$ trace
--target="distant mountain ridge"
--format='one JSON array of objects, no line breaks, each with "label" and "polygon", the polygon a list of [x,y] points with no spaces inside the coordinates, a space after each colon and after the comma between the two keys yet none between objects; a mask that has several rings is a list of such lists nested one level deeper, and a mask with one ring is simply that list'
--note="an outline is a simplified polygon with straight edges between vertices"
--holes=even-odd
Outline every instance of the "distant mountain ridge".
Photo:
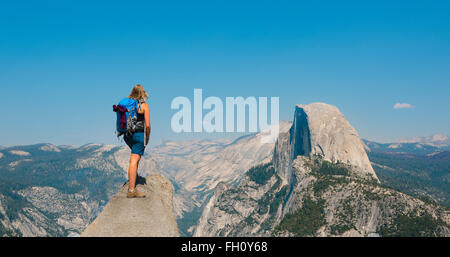
[{"label": "distant mountain ridge", "polygon": [[[78,235],[101,211],[108,201],[127,179],[126,173],[129,155],[129,149],[125,146],[97,144],[89,144],[78,147],[74,146],[43,144],[0,148],[0,235],[45,236],[57,236]],[[209,200],[213,196],[216,187],[221,188],[224,182],[236,185],[247,179],[246,171],[259,164],[269,164],[275,145],[260,146],[258,134],[251,134],[232,141],[226,139],[179,142],[168,141],[147,150],[140,166],[139,175],[146,176],[153,174],[163,174],[174,184],[174,206],[181,235],[190,236]],[[405,179],[397,167],[405,168],[406,164],[411,163],[410,159],[400,163],[391,163],[389,157],[393,155],[396,160],[403,156],[409,155],[440,163],[444,165],[448,155],[442,148],[420,143],[401,143],[401,147],[388,147],[394,144],[383,144],[362,140],[376,174],[382,182],[395,187],[395,189],[417,196],[429,196],[439,203],[445,203],[449,198],[444,184],[427,183],[425,187],[421,184],[414,184],[420,178],[424,178],[420,174],[437,175],[436,181],[450,181],[448,170],[436,170],[428,174],[427,171],[415,170]],[[327,139],[316,140],[316,153],[322,153],[321,149]],[[280,133],[286,133],[290,128],[291,122],[282,122]]]},{"label": "distant mountain ridge", "polygon": [[426,143],[413,142],[407,142],[401,143],[397,142],[391,143],[381,143],[370,141],[362,138],[362,140],[365,146],[366,151],[385,152],[400,153],[417,154],[421,155],[425,154],[429,154],[442,151],[450,151],[450,146],[443,144],[438,145]]},{"label": "distant mountain ridge", "polygon": [[450,145],[450,138],[448,135],[438,134],[434,134],[434,135],[426,137],[418,137],[407,139],[401,139],[397,141],[400,143],[418,143],[425,144],[442,148],[443,147],[449,147]]}]

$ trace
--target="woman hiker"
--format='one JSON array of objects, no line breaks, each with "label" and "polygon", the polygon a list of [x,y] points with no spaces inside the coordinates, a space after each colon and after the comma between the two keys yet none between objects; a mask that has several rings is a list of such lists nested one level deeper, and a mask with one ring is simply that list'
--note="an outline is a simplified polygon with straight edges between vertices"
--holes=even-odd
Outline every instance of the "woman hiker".
[{"label": "woman hiker", "polygon": [[150,117],[149,105],[144,101],[148,99],[148,95],[144,89],[143,86],[138,84],[132,90],[128,98],[133,99],[139,102],[138,106],[137,117],[137,124],[138,126],[134,133],[131,134],[127,133],[124,136],[124,140],[131,150],[131,153],[128,171],[129,183],[129,187],[127,195],[128,198],[134,198],[136,197],[141,198],[146,195],[136,189],[136,181],[139,162],[141,157],[144,153],[145,147],[148,143],[151,130]]}]

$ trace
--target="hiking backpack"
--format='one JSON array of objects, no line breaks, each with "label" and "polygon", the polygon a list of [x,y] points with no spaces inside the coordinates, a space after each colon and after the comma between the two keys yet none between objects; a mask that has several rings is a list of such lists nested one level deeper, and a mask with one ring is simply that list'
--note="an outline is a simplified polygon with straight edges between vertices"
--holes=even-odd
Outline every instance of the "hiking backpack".
[{"label": "hiking backpack", "polygon": [[119,137],[126,133],[130,133],[130,134],[134,133],[137,127],[137,120],[138,104],[141,102],[134,99],[128,98],[123,98],[116,107],[116,105],[113,106],[113,111],[116,112],[117,117],[116,126],[117,136]]}]

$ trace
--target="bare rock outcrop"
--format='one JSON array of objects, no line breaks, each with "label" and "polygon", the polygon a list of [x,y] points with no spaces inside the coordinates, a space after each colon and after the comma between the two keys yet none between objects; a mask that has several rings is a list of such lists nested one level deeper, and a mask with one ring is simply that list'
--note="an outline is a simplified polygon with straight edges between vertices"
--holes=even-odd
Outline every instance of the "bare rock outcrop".
[{"label": "bare rock outcrop", "polygon": [[85,230],[81,235],[83,237],[157,237],[175,237],[179,236],[179,232],[174,213],[173,206],[173,185],[164,176],[154,174],[144,178],[138,176],[137,185],[137,189],[147,195],[145,198],[126,198],[128,183],[124,184],[117,194],[109,201],[102,212]]},{"label": "bare rock outcrop", "polygon": [[275,146],[274,161],[280,176],[289,183],[291,183],[292,175],[290,168],[293,160],[299,155],[312,157],[319,154],[324,159],[334,163],[339,162],[354,166],[362,176],[370,176],[379,181],[372,167],[365,150],[364,145],[361,141],[357,133],[337,107],[324,103],[313,103],[308,105],[297,105],[294,114],[294,118],[291,129],[288,133],[280,133],[278,141]]},{"label": "bare rock outcrop", "polygon": [[344,163],[359,167],[361,172],[370,174],[375,178],[377,178],[366,153],[363,145],[357,133],[337,107],[323,103],[314,103],[307,105],[297,105],[296,110],[296,116],[301,108],[307,116],[309,131],[310,131],[311,155],[318,154],[322,155],[324,159],[333,162],[340,161]]}]

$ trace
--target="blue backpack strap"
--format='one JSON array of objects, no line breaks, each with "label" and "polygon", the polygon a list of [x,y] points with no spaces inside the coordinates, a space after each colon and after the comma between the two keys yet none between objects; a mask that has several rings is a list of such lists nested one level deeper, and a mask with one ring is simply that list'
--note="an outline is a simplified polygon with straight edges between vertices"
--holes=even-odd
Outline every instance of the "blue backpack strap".
[{"label": "blue backpack strap", "polygon": [[136,112],[136,116],[137,114],[137,112],[138,108],[137,110],[138,106],[137,105],[138,101],[133,99],[135,101],[134,106],[133,108],[129,110],[129,114],[133,114],[131,113]]}]

